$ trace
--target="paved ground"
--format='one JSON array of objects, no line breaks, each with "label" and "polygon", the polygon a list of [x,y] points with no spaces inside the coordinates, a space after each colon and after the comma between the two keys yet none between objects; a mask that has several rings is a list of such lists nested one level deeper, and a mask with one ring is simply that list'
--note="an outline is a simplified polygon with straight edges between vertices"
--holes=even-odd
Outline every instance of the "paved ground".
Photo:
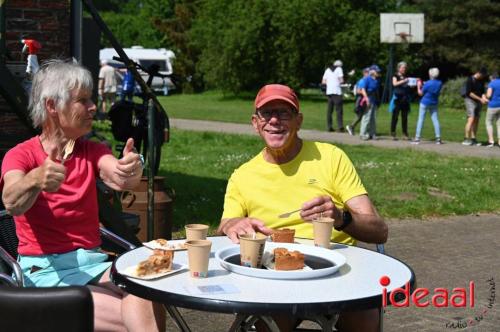
[{"label": "paved ground", "polygon": [[[447,289],[451,297],[453,288],[468,287],[470,281],[475,282],[475,306],[463,308],[418,308],[410,303],[410,308],[400,308],[388,307],[384,319],[384,331],[393,332],[399,331],[412,332],[434,332],[464,330],[478,332],[491,332],[500,331],[500,309],[494,285],[500,281],[500,215],[485,214],[483,215],[460,216],[426,220],[387,220],[390,231],[389,240],[386,245],[387,254],[402,260],[412,267],[416,275],[418,287],[428,288],[432,295],[438,287]],[[469,147],[456,143],[449,143],[439,146],[429,143],[411,147],[407,142],[383,139],[362,143],[391,148],[412,148],[446,154],[465,155],[489,158],[500,158],[500,149],[496,148],[492,150],[484,147]],[[234,316],[188,310],[181,311],[190,324],[193,331],[226,331]],[[244,134],[253,133],[253,129],[246,125],[173,119],[172,123],[173,127],[191,130],[225,132]],[[360,144],[359,138],[348,135],[307,130],[301,130],[302,138],[351,144]],[[169,321],[169,331],[176,330]],[[491,301],[491,308],[487,308]]]},{"label": "paved ground", "polygon": [[[299,132],[301,137],[308,140],[316,140],[335,143],[352,144],[354,145],[363,144],[388,148],[409,148],[423,151],[427,151],[450,155],[463,155],[486,158],[495,158],[500,159],[500,148],[496,147],[492,148],[482,147],[463,146],[461,143],[447,142],[441,145],[437,145],[430,141],[423,141],[418,145],[413,145],[408,141],[399,140],[395,141],[386,137],[381,137],[377,140],[361,141],[358,136],[351,136],[345,133],[332,133],[324,131],[310,130],[303,129]],[[172,127],[182,129],[197,131],[206,131],[256,135],[254,129],[249,125],[210,121],[175,119],[171,119],[171,123]]]}]

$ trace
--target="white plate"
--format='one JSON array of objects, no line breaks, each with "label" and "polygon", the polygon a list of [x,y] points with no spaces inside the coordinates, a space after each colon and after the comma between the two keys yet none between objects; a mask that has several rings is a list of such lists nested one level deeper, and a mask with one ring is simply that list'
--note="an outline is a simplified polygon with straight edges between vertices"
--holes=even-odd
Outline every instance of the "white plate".
[{"label": "white plate", "polygon": [[147,275],[143,276],[138,276],[136,273],[137,265],[130,266],[121,271],[118,271],[120,274],[133,278],[144,280],[151,280],[166,276],[174,273],[178,272],[187,268],[187,265],[183,264],[175,263],[175,261],[172,265],[172,269],[169,271],[164,272],[160,273]]},{"label": "white plate", "polygon": [[185,246],[185,241],[168,240],[167,245],[164,245],[160,244],[157,240],[153,240],[148,242],[143,243],[144,246],[150,249],[154,250],[155,249],[170,250],[177,251],[184,250],[188,249]]},{"label": "white plate", "polygon": [[[265,251],[272,252],[276,248],[282,247],[292,251],[295,250],[302,252],[305,256],[305,262],[311,269],[298,270],[292,271],[281,271],[265,269],[251,268],[239,265],[239,262],[234,261],[237,255],[239,260],[240,249],[239,245],[233,245],[220,249],[215,253],[215,257],[224,268],[232,272],[252,277],[271,279],[309,279],[316,278],[332,274],[338,271],[338,269],[346,263],[346,257],[334,250],[300,244],[265,242]],[[324,267],[319,269],[317,264]],[[233,257],[233,262],[230,261]],[[318,261],[315,264],[314,260]]]}]

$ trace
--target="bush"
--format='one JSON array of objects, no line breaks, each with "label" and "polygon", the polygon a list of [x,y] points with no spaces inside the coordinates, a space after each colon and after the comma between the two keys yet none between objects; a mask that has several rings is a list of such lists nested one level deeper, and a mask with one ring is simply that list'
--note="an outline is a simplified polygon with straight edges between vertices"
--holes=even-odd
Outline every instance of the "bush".
[{"label": "bush", "polygon": [[464,99],[460,94],[460,90],[463,84],[465,83],[466,77],[459,77],[448,81],[443,85],[440,96],[439,100],[440,104],[449,108],[456,110],[463,110],[464,106]]}]

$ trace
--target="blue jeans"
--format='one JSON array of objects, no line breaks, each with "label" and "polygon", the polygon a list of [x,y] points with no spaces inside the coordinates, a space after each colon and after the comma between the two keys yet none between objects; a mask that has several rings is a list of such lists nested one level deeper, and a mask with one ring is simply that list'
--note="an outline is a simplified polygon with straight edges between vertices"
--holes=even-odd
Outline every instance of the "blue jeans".
[{"label": "blue jeans", "polygon": [[441,137],[440,130],[440,126],[438,116],[438,109],[437,105],[427,105],[420,104],[419,113],[417,124],[416,133],[415,138],[420,139],[426,113],[429,111],[434,128],[436,138],[440,138]]}]

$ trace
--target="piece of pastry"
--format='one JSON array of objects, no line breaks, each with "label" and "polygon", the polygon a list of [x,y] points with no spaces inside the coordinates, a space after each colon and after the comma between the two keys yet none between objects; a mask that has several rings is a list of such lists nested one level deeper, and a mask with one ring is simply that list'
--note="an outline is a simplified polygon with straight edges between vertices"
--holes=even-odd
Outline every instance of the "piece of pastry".
[{"label": "piece of pastry", "polygon": [[294,229],[285,228],[283,229],[275,229],[271,235],[271,238],[273,242],[289,243],[294,243],[294,239],[295,231]]},{"label": "piece of pastry", "polygon": [[290,251],[285,248],[274,248],[274,254],[275,270],[296,270],[303,269],[304,265],[305,255],[298,251]]},{"label": "piece of pastry", "polygon": [[148,259],[139,263],[137,266],[136,272],[138,276],[144,276],[166,272],[171,271],[174,255],[174,251],[168,250],[155,249],[152,255],[148,257]]}]

